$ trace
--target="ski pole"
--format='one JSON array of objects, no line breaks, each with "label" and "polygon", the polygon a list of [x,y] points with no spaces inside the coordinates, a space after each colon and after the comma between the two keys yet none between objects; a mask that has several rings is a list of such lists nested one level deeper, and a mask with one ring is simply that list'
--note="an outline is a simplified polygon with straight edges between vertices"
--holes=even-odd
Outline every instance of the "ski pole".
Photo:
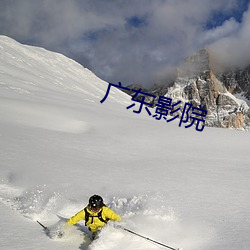
[{"label": "ski pole", "polygon": [[144,236],[130,230],[125,228],[121,228],[124,230],[130,233],[145,239],[152,242],[167,248],[173,250],[181,250],[178,248],[174,248],[166,245],[162,243],[156,241]]},{"label": "ski pole", "polygon": [[42,224],[42,223],[37,220],[37,223],[43,227],[45,229],[43,230],[48,230],[48,228]]}]

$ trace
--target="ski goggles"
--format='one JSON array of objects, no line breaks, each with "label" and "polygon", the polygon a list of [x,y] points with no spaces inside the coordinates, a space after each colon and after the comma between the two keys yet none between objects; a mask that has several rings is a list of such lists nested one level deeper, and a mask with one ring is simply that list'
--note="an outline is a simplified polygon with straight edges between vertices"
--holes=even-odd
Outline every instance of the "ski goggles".
[{"label": "ski goggles", "polygon": [[96,212],[100,210],[101,208],[97,206],[90,205],[89,207],[91,211]]}]

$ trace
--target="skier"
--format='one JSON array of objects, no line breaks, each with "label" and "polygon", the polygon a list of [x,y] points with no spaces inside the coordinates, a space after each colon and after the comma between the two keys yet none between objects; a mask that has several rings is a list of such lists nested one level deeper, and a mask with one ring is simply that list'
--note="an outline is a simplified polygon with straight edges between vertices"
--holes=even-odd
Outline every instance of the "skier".
[{"label": "skier", "polygon": [[89,203],[86,207],[70,218],[67,222],[67,224],[71,225],[75,224],[81,220],[85,220],[85,224],[89,229],[92,233],[92,238],[94,239],[97,235],[101,228],[105,226],[105,225],[109,220],[121,222],[121,217],[112,210],[110,208],[106,207],[101,196],[97,195],[94,195],[89,198]]}]

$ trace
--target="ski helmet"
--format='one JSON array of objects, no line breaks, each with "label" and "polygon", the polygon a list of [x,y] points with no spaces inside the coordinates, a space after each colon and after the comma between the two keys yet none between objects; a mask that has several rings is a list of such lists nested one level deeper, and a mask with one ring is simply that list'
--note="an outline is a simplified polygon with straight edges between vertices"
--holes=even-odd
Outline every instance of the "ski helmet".
[{"label": "ski helmet", "polygon": [[103,207],[104,204],[103,201],[102,197],[98,195],[95,195],[91,196],[89,200],[89,204],[90,208],[94,210],[98,210]]}]

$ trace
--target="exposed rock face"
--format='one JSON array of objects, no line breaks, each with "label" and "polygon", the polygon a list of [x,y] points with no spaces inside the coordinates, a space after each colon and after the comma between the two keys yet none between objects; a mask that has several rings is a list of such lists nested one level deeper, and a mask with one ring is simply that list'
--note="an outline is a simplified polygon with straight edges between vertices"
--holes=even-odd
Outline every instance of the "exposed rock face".
[{"label": "exposed rock face", "polygon": [[[178,70],[178,74],[173,86],[169,88],[165,96],[172,98],[176,102],[179,100],[190,103],[197,108],[201,104],[201,108],[207,110],[206,122],[206,126],[230,128],[245,129],[250,128],[249,117],[250,110],[246,102],[235,97],[231,93],[244,93],[246,97],[248,96],[250,91],[246,91],[250,84],[249,81],[249,71],[242,71],[225,73],[220,75],[220,78],[214,74],[210,66],[209,54],[207,50],[203,49],[196,54],[188,58],[182,66]],[[223,78],[225,82],[218,80]]]},{"label": "exposed rock face", "polygon": [[[223,73],[215,72],[212,68],[209,53],[206,49],[202,49],[197,53],[187,59],[177,70],[177,75],[175,80],[171,86],[155,86],[151,89],[147,90],[141,85],[133,85],[127,86],[131,89],[137,89],[141,88],[144,93],[149,93],[158,97],[154,98],[145,96],[145,101],[154,105],[157,103],[159,96],[165,96],[172,99],[172,104],[182,101],[182,103],[189,103],[196,107],[200,107],[208,111],[205,120],[205,126],[241,129],[250,129],[250,109],[248,105],[250,105],[250,66],[245,69],[231,70]],[[140,99],[143,97],[138,95],[136,99]],[[182,112],[182,108],[179,113],[179,116]],[[127,93],[132,95],[132,93]]]},{"label": "exposed rock face", "polygon": [[250,66],[249,66],[244,69],[229,70],[228,72],[225,72],[221,74],[218,74],[218,79],[223,82],[230,93],[235,94],[240,94],[247,99],[250,100]]}]

